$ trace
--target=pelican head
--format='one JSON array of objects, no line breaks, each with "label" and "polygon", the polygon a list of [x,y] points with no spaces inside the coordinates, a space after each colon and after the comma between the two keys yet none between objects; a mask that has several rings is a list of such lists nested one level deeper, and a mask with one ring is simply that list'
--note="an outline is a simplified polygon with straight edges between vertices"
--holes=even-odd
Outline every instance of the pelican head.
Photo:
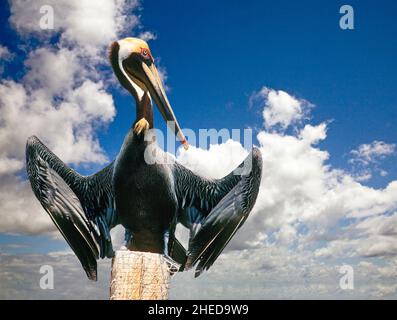
[{"label": "pelican head", "polygon": [[126,38],[112,43],[110,50],[110,61],[117,77],[120,82],[135,98],[138,104],[146,94],[153,100],[165,120],[169,125],[187,150],[188,144],[184,135],[177,121],[167,97],[160,77],[156,67],[155,68],[154,60],[148,45],[144,40],[136,38]]}]

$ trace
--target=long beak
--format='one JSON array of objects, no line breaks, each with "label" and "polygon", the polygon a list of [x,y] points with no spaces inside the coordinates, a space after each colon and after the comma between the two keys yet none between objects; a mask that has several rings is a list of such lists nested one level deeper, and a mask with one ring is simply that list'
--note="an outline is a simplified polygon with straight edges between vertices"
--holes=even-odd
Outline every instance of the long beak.
[{"label": "long beak", "polygon": [[142,67],[144,75],[146,79],[142,79],[150,93],[156,104],[160,112],[170,128],[182,143],[185,149],[188,149],[188,143],[181,129],[172,109],[167,97],[161,80],[157,70],[153,63],[149,66],[142,62]]}]

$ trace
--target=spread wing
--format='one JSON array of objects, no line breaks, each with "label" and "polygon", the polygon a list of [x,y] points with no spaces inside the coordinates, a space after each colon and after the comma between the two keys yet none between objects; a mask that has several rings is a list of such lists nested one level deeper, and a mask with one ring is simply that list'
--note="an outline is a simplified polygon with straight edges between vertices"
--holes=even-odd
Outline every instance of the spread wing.
[{"label": "spread wing", "polygon": [[26,149],[27,170],[31,185],[34,193],[78,258],[86,272],[89,279],[97,280],[97,258],[112,257],[114,253],[109,230],[117,224],[117,216],[115,208],[111,182],[113,170],[113,163],[97,173],[86,177],[79,174],[65,164],[42,143],[38,138],[33,136],[28,139]]},{"label": "spread wing", "polygon": [[258,194],[261,177],[262,167],[261,153],[256,147],[253,150],[239,167],[222,179],[214,180],[205,179],[196,175],[188,169],[177,163],[173,166],[175,182],[175,188],[180,210],[179,221],[190,230],[190,238],[185,267],[189,269],[197,264],[195,273],[196,277],[211,266],[237,231],[246,220],[254,205]]}]

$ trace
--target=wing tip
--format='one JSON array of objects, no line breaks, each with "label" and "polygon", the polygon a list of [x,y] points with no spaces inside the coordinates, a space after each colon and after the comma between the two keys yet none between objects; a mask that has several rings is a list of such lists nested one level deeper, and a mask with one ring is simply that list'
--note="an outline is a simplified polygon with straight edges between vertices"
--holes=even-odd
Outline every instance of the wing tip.
[{"label": "wing tip", "polygon": [[257,162],[258,164],[258,166],[260,166],[262,162],[262,153],[259,148],[258,148],[254,146],[252,149],[252,156],[253,160]]},{"label": "wing tip", "polygon": [[[198,261],[198,259],[197,258],[193,258],[190,254],[187,258],[185,265],[183,266],[184,270],[190,270]],[[203,266],[199,266],[201,265],[197,266],[194,272],[194,278],[196,278],[200,276],[204,271],[206,268]]]},{"label": "wing tip", "polygon": [[255,146],[253,146],[252,151],[252,153],[253,157],[257,158],[261,158],[262,156],[261,152],[259,148]]},{"label": "wing tip", "polygon": [[31,136],[29,136],[26,142],[26,153],[28,153],[30,149],[38,144],[42,143],[41,142],[38,138],[37,136],[33,135]]},{"label": "wing tip", "polygon": [[200,268],[196,268],[194,278],[198,278],[203,272],[204,270]]},{"label": "wing tip", "polygon": [[96,282],[97,280],[97,272],[96,268],[92,267],[84,267],[84,269],[89,280]]},{"label": "wing tip", "polygon": [[36,137],[38,136],[33,135],[31,136],[29,136],[27,140],[27,144],[30,144],[35,143],[39,141],[41,141]]}]

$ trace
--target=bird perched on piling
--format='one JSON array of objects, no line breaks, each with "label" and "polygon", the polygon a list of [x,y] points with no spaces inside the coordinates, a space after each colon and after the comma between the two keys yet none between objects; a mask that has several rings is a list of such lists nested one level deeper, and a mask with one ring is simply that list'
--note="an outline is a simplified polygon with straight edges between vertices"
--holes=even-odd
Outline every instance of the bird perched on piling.
[{"label": "bird perched on piling", "polygon": [[[257,198],[261,177],[262,161],[260,151],[255,147],[241,165],[222,179],[207,179],[197,175],[177,162],[165,162],[151,161],[147,148],[153,149],[157,159],[167,155],[158,146],[155,140],[146,138],[154,125],[152,104],[153,100],[161,114],[186,149],[188,144],[168,100],[149,48],[145,41],[135,38],[126,38],[111,44],[109,55],[110,63],[117,78],[123,87],[131,93],[136,103],[136,118],[131,128],[127,133],[120,151],[115,160],[96,174],[83,176],[67,166],[36,137],[32,136],[27,140],[26,151],[27,171],[34,193],[80,261],[89,278],[97,280],[97,259],[114,256],[110,230],[120,223],[126,229],[126,244],[128,249],[132,250],[165,254],[181,264],[181,270],[196,266],[195,275],[199,275],[211,266],[236,232],[246,220]],[[175,238],[175,228],[179,222],[190,230],[189,244],[187,249]]]}]

